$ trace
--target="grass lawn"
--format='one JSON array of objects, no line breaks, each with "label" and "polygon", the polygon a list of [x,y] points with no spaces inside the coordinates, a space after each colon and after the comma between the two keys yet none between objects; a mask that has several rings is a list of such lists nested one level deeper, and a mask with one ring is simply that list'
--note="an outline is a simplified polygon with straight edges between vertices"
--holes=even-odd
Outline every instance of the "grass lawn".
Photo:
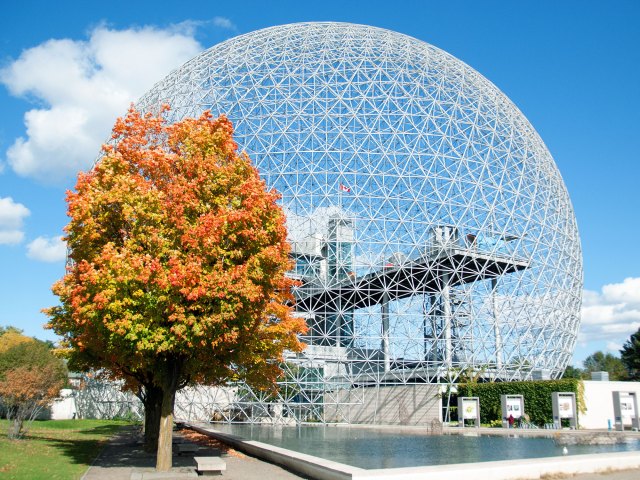
[{"label": "grass lawn", "polygon": [[22,440],[8,440],[7,435],[8,422],[0,419],[0,478],[21,480],[76,479],[80,478],[91,464],[100,451],[103,443],[123,426],[131,423],[124,421],[96,420],[63,420],[35,421],[27,425],[27,433]]}]

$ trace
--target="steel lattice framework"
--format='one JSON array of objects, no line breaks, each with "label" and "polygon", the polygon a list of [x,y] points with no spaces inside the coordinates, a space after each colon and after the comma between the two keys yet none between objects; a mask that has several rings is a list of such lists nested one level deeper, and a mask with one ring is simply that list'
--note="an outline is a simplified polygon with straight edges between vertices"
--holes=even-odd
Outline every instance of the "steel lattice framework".
[{"label": "steel lattice framework", "polygon": [[157,84],[139,103],[141,109],[154,110],[162,103],[170,103],[174,119],[198,115],[207,108],[234,121],[237,142],[251,157],[269,186],[282,193],[296,265],[294,275],[302,282],[296,293],[296,309],[309,323],[306,352],[287,360],[278,409],[244,386],[238,389],[236,406],[248,417],[285,415],[327,420],[326,405],[342,406],[345,391],[357,391],[357,387],[454,381],[460,372],[469,370],[497,380],[529,379],[538,371],[557,378],[570,360],[578,332],[582,285],[582,260],[578,232],[569,196],[549,151],[532,126],[508,98],[479,73],[447,53],[412,37],[373,27],[338,23],[306,23],[273,27],[230,39],[200,54]]}]

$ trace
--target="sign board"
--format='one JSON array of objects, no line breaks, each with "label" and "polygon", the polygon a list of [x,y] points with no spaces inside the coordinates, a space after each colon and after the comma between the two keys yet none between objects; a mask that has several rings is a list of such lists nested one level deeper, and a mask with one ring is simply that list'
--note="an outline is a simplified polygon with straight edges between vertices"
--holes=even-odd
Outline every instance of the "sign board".
[{"label": "sign board", "polygon": [[506,428],[510,427],[510,418],[512,423],[521,418],[525,415],[524,408],[524,397],[521,395],[501,395],[501,401],[502,419],[503,427]]},{"label": "sign board", "polygon": [[632,428],[636,429],[640,428],[640,419],[638,413],[637,395],[636,392],[630,392],[614,391],[612,393],[613,397],[615,425],[616,429],[621,431],[625,429],[625,425],[631,425]]},{"label": "sign board", "polygon": [[520,418],[523,414],[522,410],[521,399],[519,398],[509,398],[509,396],[506,400],[507,412],[507,416],[512,415],[516,419]]},{"label": "sign board", "polygon": [[620,397],[620,402],[621,416],[626,422],[630,422],[635,415],[634,400],[632,396],[627,393],[621,393],[619,399]]},{"label": "sign board", "polygon": [[574,414],[573,403],[573,398],[565,396],[560,396],[558,400],[559,412],[559,416],[561,419],[568,418],[573,418]]},{"label": "sign board", "polygon": [[478,419],[478,414],[476,401],[471,399],[463,399],[462,404],[462,408],[464,412],[464,419]]},{"label": "sign board", "polygon": [[458,425],[463,428],[466,426],[465,424],[467,420],[473,421],[473,426],[478,427],[480,426],[480,412],[479,397],[458,397]]},{"label": "sign board", "polygon": [[574,429],[578,427],[576,396],[574,392],[552,392],[552,406],[554,427],[559,429],[562,428],[562,420],[568,420],[569,426]]}]

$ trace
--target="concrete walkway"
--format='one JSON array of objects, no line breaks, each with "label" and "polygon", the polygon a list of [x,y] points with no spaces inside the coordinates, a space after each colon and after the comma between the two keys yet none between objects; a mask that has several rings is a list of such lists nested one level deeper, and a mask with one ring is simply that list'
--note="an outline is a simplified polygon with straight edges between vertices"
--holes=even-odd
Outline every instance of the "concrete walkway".
[{"label": "concrete walkway", "polygon": [[[173,464],[175,469],[168,475],[159,477],[154,470],[155,454],[148,454],[142,449],[141,438],[135,427],[128,427],[109,441],[94,463],[83,476],[81,480],[131,480],[132,476],[141,480],[156,478],[187,478],[190,471],[192,476],[196,465],[192,457],[214,455],[222,453],[222,458],[226,461],[227,470],[218,478],[232,480],[297,480],[307,478],[292,473],[276,465],[242,454],[215,440],[187,429],[174,433],[174,437],[180,441],[193,443],[197,448],[196,453],[183,456],[174,454]],[[572,475],[553,475],[553,479],[590,480],[640,480],[640,470],[627,470],[625,471]]]},{"label": "concrete walkway", "polygon": [[195,470],[194,456],[207,456],[222,453],[222,457],[226,462],[226,470],[220,478],[224,480],[298,480],[305,478],[294,474],[278,466],[242,454],[203,436],[190,431],[174,432],[174,438],[186,442],[194,443],[197,448],[196,453],[182,456],[174,454],[173,462],[174,468],[170,475],[160,477],[155,474],[155,454],[146,453],[142,448],[141,438],[136,427],[129,427],[110,440],[98,457],[82,478],[82,480],[131,480],[132,476],[143,480],[154,478],[190,478],[186,475]]}]

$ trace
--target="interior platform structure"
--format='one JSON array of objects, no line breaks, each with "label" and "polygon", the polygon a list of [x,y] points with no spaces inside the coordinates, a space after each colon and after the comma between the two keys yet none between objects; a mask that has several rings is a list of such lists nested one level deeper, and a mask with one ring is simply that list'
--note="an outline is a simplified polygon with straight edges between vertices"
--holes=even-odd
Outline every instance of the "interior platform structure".
[{"label": "interior platform structure", "polygon": [[[307,319],[310,331],[304,340],[310,345],[297,361],[322,368],[325,384],[361,386],[365,385],[423,382],[427,379],[437,382],[449,376],[456,363],[461,316],[459,302],[451,290],[458,286],[488,281],[494,291],[500,277],[527,269],[528,260],[513,256],[507,245],[513,238],[479,238],[474,234],[463,235],[453,226],[437,226],[432,229],[429,242],[418,257],[408,258],[398,253],[381,265],[362,275],[355,275],[350,252],[353,236],[353,221],[342,217],[329,220],[329,233],[323,242],[321,233],[295,245],[293,255],[297,265],[296,278],[302,283],[295,291],[297,314]],[[423,338],[424,355],[414,358],[402,358],[393,352],[390,340],[390,302],[418,296],[425,302]],[[379,310],[380,347],[375,348],[359,345],[358,338],[357,312]],[[484,374],[494,379],[498,378],[502,367],[501,335],[499,326],[494,329],[495,364],[485,369]],[[465,323],[473,322],[473,318],[466,318]],[[342,252],[342,257],[336,256],[336,252]]]}]

